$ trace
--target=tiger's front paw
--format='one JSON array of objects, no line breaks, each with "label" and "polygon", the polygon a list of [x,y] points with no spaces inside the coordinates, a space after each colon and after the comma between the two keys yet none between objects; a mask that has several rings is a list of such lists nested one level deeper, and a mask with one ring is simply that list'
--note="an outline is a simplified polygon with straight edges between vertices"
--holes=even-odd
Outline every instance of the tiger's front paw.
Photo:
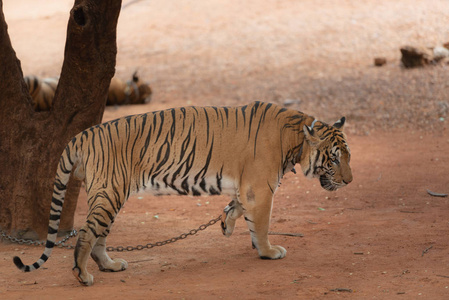
[{"label": "tiger's front paw", "polygon": [[259,249],[259,255],[261,259],[280,259],[285,257],[287,252],[286,249],[281,246],[276,245],[272,245],[271,248],[261,251]]}]

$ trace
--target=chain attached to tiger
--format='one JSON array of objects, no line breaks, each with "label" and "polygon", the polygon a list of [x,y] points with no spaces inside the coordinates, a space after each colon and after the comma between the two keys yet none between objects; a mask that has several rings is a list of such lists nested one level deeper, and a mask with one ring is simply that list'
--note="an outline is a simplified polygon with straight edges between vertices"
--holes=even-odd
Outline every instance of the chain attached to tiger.
[{"label": "chain attached to tiger", "polygon": [[[193,229],[176,237],[171,238],[166,240],[153,243],[147,243],[146,245],[128,246],[125,247],[121,246],[114,247],[110,246],[106,247],[106,251],[111,252],[115,251],[119,252],[128,251],[148,249],[158,246],[162,246],[176,242],[176,241],[184,239],[190,236],[194,235],[200,231],[204,230],[210,226],[213,225],[222,219],[222,214],[219,217],[211,219],[208,223],[200,225],[197,229]],[[1,239],[8,240],[13,243],[41,246],[45,246],[45,241],[24,239],[17,238],[6,234],[3,230],[0,230],[0,235]],[[72,231],[59,241],[54,243],[56,247],[63,248],[72,249],[75,247],[71,244],[64,243],[71,238],[76,237],[78,233],[74,228]]]},{"label": "chain attached to tiger", "polygon": [[82,285],[93,285],[93,277],[86,268],[90,255],[102,271],[124,271],[129,264],[121,258],[111,259],[107,253],[106,240],[116,216],[131,194],[145,192],[155,195],[228,195],[232,199],[225,208],[221,220],[222,233],[228,237],[232,235],[237,219],[243,215],[249,230],[253,247],[262,259],[282,259],[287,251],[281,246],[271,244],[268,239],[269,227],[274,194],[284,174],[291,171],[299,164],[304,175],[309,178],[317,178],[325,190],[332,191],[345,186],[353,180],[350,163],[350,152],[343,130],[345,120],[344,116],[331,126],[304,113],[269,103],[255,102],[244,106],[232,107],[182,107],[125,117],[94,126],[81,132],[70,141],[63,152],[57,169],[51,205],[48,232],[45,250],[39,259],[31,265],[24,265],[19,257],[14,257],[13,261],[20,270],[27,272],[40,268],[48,259],[55,245],[68,180],[72,172],[75,178],[83,180],[87,191],[88,211],[85,223],[79,232],[74,254],[73,274]]}]

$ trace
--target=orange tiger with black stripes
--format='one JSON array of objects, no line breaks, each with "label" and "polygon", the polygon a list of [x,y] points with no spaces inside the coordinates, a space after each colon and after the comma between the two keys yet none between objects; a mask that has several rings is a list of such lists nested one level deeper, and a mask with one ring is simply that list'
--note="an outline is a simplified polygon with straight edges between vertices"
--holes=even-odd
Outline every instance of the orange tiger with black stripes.
[{"label": "orange tiger with black stripes", "polygon": [[[110,106],[115,105],[138,104],[143,104],[151,102],[152,90],[148,83],[140,81],[136,71],[132,74],[132,79],[125,82],[116,77],[111,78],[106,105]],[[39,112],[42,111],[49,111],[52,107],[56,89],[58,85],[59,77],[41,78],[34,75],[29,75],[24,77],[24,80],[28,87],[34,110]]]},{"label": "orange tiger with black stripes", "polygon": [[52,106],[53,100],[58,83],[59,79],[58,77],[54,77],[46,78],[42,79],[34,75],[24,76],[24,80],[28,87],[29,91],[32,101],[33,107],[35,111],[48,111]]},{"label": "orange tiger with black stripes", "polygon": [[222,231],[227,237],[232,234],[236,220],[243,215],[249,229],[253,246],[263,259],[281,259],[287,254],[283,247],[269,244],[268,234],[273,197],[283,175],[299,164],[305,176],[318,179],[324,189],[332,191],[349,184],[353,179],[350,166],[350,151],[342,130],[345,122],[344,117],[331,126],[299,111],[288,109],[269,103],[254,102],[248,105],[237,107],[182,107],[125,117],[98,125],[81,132],[70,141],[63,152],[57,169],[52,200],[46,247],[40,259],[31,265],[24,265],[19,257],[14,257],[14,262],[18,268],[26,272],[39,268],[49,257],[55,244],[66,187],[72,170],[76,178],[84,181],[88,197],[89,208],[86,223],[79,231],[79,237],[75,248],[73,273],[80,283],[88,286],[93,284],[93,276],[87,272],[87,262],[90,255],[102,271],[123,271],[129,266],[124,259],[111,259],[106,252],[106,239],[116,216],[130,195],[137,192],[144,191],[157,195],[229,195],[232,200],[225,208],[222,218]]}]

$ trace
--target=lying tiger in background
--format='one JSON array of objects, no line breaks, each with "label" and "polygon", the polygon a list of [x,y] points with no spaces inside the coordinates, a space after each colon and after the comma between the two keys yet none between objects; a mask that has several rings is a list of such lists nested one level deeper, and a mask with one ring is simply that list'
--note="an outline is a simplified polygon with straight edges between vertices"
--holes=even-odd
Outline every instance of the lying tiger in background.
[{"label": "lying tiger in background", "polygon": [[[106,105],[142,104],[149,103],[151,99],[152,91],[148,83],[144,83],[140,82],[136,72],[132,75],[132,80],[125,82],[115,77],[112,78],[109,88],[107,101]],[[58,77],[41,79],[33,75],[24,77],[25,83],[27,84],[32,100],[34,111],[47,111],[51,108],[59,78]]]},{"label": "lying tiger in background", "polygon": [[38,76],[30,75],[23,78],[28,87],[32,100],[33,107],[35,111],[46,111],[50,110],[58,83],[59,77],[46,78],[42,79],[37,77]]},{"label": "lying tiger in background", "polygon": [[107,101],[106,105],[113,105],[136,104],[142,104],[149,103],[151,100],[152,91],[148,83],[144,83],[140,82],[136,72],[132,75],[132,80],[125,82],[115,77],[112,78],[109,89]]},{"label": "lying tiger in background", "polygon": [[14,257],[14,262],[18,268],[26,272],[39,268],[49,257],[55,244],[61,212],[67,185],[72,169],[76,178],[84,181],[88,197],[89,209],[85,225],[80,229],[74,255],[73,273],[80,283],[87,285],[93,284],[93,276],[87,272],[88,256],[92,257],[102,271],[123,271],[129,266],[124,259],[111,259],[106,252],[106,239],[116,216],[130,195],[137,192],[144,191],[157,195],[229,195],[232,200],[224,210],[222,221],[223,235],[232,235],[236,219],[243,215],[249,229],[253,246],[262,259],[280,259],[287,254],[283,247],[269,244],[268,234],[273,197],[283,175],[299,163],[305,176],[319,179],[323,188],[332,191],[351,183],[350,152],[343,133],[344,117],[331,126],[301,112],[280,107],[274,104],[255,102],[248,105],[237,107],[182,107],[121,118],[92,127],[80,133],[69,142],[62,154],[56,174],[46,247],[40,259],[32,265],[24,265],[19,257]]}]

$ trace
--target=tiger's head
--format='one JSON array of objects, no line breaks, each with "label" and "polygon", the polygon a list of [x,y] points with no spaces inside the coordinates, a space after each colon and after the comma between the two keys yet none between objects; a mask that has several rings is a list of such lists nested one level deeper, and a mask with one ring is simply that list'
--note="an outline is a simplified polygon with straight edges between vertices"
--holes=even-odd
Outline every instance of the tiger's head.
[{"label": "tiger's head", "polygon": [[137,71],[135,71],[132,76],[132,82],[136,85],[137,85],[138,92],[136,96],[136,99],[134,99],[133,104],[143,104],[151,102],[152,90],[149,84],[150,83],[140,81],[138,76],[137,75]]},{"label": "tiger's head", "polygon": [[350,160],[350,151],[344,134],[342,130],[345,122],[345,116],[331,126],[319,121],[314,121],[311,126],[304,125],[303,130],[305,138],[303,148],[303,152],[301,156],[301,168],[305,176],[311,178],[319,178],[321,186],[328,191],[334,191],[350,183],[353,179],[352,172],[349,164]]}]

